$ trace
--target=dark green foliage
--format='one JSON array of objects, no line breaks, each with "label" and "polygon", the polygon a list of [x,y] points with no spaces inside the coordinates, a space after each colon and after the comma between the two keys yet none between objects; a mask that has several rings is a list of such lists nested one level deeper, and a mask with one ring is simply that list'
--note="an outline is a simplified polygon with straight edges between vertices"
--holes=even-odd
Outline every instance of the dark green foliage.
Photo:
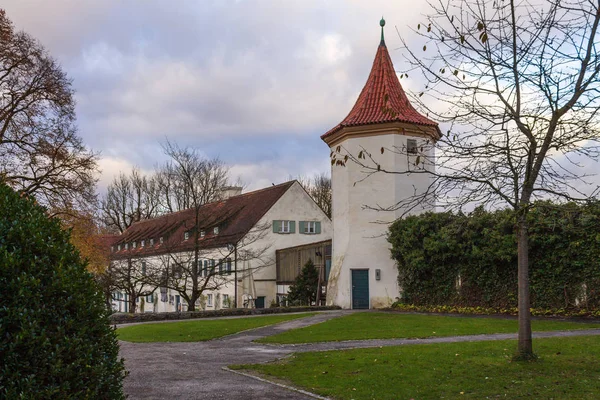
[{"label": "dark green foliage", "polygon": [[69,241],[69,233],[61,230],[58,220],[48,218],[44,209],[29,199],[21,198],[4,184],[0,185],[0,398],[21,399],[123,399],[122,382],[125,374],[123,362],[118,356],[119,347],[114,330],[110,325],[102,294],[86,269],[86,265]]},{"label": "dark green foliage", "polygon": [[311,259],[309,259],[304,266],[301,272],[295,280],[293,285],[291,285],[288,296],[288,300],[291,305],[311,305],[316,299],[316,295],[317,295],[319,274]]},{"label": "dark green foliage", "polygon": [[[492,212],[477,209],[469,215],[449,213],[427,213],[397,221],[391,226],[388,239],[392,245],[392,256],[397,262],[399,270],[399,282],[403,290],[402,302],[419,305],[441,305],[506,308],[516,307],[517,303],[517,248],[514,230],[515,220],[511,210],[500,210]],[[600,307],[600,204],[592,203],[582,206],[571,204],[556,205],[545,202],[537,202],[529,214],[531,303],[531,307],[547,309],[582,308],[596,309]]]}]

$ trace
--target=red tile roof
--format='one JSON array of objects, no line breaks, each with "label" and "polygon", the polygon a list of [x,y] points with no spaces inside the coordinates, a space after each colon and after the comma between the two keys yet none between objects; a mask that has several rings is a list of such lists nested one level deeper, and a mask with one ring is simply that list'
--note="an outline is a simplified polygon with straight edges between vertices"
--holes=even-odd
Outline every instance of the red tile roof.
[{"label": "red tile roof", "polygon": [[345,119],[336,126],[320,137],[324,139],[345,127],[392,122],[402,122],[425,126],[438,127],[438,124],[417,112],[410,103],[400,83],[395,71],[385,43],[383,41],[378,48],[369,77],[354,106]]},{"label": "red tile roof", "polygon": [[[296,181],[292,181],[232,197],[228,199],[202,205],[198,210],[198,230],[206,232],[205,236],[197,239],[201,249],[217,248],[236,243],[246,235],[259,221],[265,214]],[[112,258],[124,258],[154,255],[183,251],[190,251],[194,249],[194,235],[190,234],[189,240],[184,240],[184,233],[195,228],[195,209],[188,209],[179,212],[167,214],[156,218],[140,221],[133,224],[110,244],[113,246]],[[214,226],[219,228],[219,234],[213,234]],[[141,248],[141,240],[145,240],[145,246]],[[126,242],[129,246],[128,250],[123,249]],[[136,242],[136,249],[132,248],[132,242]],[[154,239],[154,244],[150,246],[150,239]],[[117,251],[118,244],[121,244],[121,250]],[[162,236],[164,243],[159,243]]]}]

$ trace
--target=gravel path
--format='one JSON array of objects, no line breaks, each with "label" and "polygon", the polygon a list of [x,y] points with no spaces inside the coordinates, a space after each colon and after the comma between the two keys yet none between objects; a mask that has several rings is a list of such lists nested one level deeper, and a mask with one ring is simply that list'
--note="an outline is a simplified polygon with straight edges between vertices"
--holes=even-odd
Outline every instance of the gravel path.
[{"label": "gravel path", "polygon": [[[515,339],[517,334],[499,334],[460,336],[424,339],[396,339],[331,342],[291,345],[258,344],[251,341],[285,331],[311,325],[353,312],[348,310],[324,311],[314,316],[247,331],[211,341],[190,343],[138,343],[120,342],[122,355],[125,359],[126,366],[130,373],[125,382],[125,391],[131,399],[226,399],[230,400],[245,399],[310,399],[310,396],[248,377],[223,370],[226,365],[267,362],[284,357],[294,352],[320,351],[417,344],[483,341],[511,339]],[[600,335],[600,329],[589,330],[538,332],[534,333],[534,338],[592,335]]]}]

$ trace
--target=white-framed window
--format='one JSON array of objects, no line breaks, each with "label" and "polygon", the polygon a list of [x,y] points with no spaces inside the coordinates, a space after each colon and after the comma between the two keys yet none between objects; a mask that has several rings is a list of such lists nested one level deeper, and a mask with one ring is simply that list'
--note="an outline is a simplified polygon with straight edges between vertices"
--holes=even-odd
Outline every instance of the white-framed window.
[{"label": "white-framed window", "polygon": [[118,244],[117,247],[117,251],[120,251],[121,249],[121,244]]},{"label": "white-framed window", "polygon": [[284,221],[286,220],[282,221],[281,222],[280,233],[289,233],[290,231],[290,221]]},{"label": "white-framed window", "polygon": [[111,246],[111,252],[114,252],[114,246]]},{"label": "white-framed window", "polygon": [[189,238],[189,231],[185,231],[184,234],[184,240],[188,240]]},{"label": "white-framed window", "polygon": [[306,221],[304,225],[304,233],[311,234],[317,233],[316,232],[316,222],[314,221]]},{"label": "white-framed window", "polygon": [[140,244],[142,248],[145,247],[145,240],[141,240]]},{"label": "white-framed window", "polygon": [[132,248],[135,249],[137,245],[137,243],[138,242],[134,241],[132,243]]},{"label": "white-framed window", "polygon": [[162,244],[163,244],[164,240],[162,236],[159,238],[159,243]]},{"label": "white-framed window", "polygon": [[205,237],[206,233],[205,230],[201,230],[200,232],[200,236],[201,238]]},{"label": "white-framed window", "polygon": [[208,307],[212,307],[213,305],[213,295],[211,294],[207,294],[207,305]]},{"label": "white-framed window", "polygon": [[125,250],[128,250],[128,243],[125,243]]},{"label": "white-framed window", "polygon": [[219,227],[214,227],[213,230],[213,234],[217,235],[218,233],[219,235]]},{"label": "white-framed window", "polygon": [[149,245],[152,246],[154,245],[154,240],[152,237],[149,241]]},{"label": "white-framed window", "polygon": [[150,294],[146,296],[146,302],[149,303],[153,303],[154,300],[153,295],[154,294]]},{"label": "white-framed window", "polygon": [[407,139],[407,154],[417,154],[417,140],[415,139]]},{"label": "white-framed window", "polygon": [[229,308],[230,304],[229,295],[227,294],[223,294],[223,301],[222,299],[223,304],[223,308]]}]

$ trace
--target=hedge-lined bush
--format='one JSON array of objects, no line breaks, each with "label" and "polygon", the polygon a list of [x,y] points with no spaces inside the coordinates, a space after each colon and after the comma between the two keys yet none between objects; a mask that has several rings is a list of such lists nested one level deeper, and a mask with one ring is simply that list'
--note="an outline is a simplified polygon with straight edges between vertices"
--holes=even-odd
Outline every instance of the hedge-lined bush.
[{"label": "hedge-lined bush", "polygon": [[[463,306],[508,309],[517,306],[517,247],[514,227],[515,221],[512,210],[485,211],[480,208],[467,215],[460,213],[426,213],[396,221],[390,228],[388,239],[392,245],[392,257],[398,263],[399,283],[403,290],[401,302],[406,304]],[[560,309],[571,308],[600,309],[600,203],[596,202],[581,206],[573,204],[556,205],[546,202],[537,202],[529,214],[531,306],[540,309]]]},{"label": "hedge-lined bush", "polygon": [[118,344],[114,330],[109,324],[107,311],[101,294],[75,248],[69,242],[68,232],[62,231],[58,220],[48,218],[44,209],[28,199],[21,197],[5,185],[0,183],[0,398],[17,399],[123,399],[122,382],[125,374],[123,362],[118,356]]}]

